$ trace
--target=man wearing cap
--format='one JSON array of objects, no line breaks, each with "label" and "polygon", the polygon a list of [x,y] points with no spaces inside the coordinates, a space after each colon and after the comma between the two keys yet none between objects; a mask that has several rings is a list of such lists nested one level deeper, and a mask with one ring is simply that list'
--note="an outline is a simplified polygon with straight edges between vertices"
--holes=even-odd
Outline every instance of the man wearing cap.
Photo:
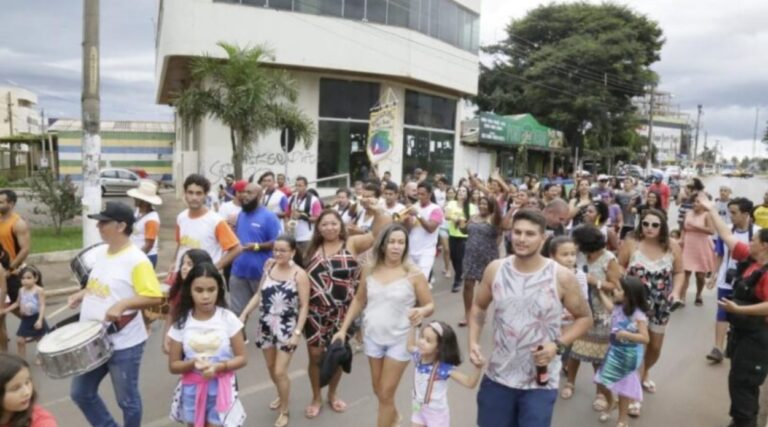
[{"label": "man wearing cap", "polygon": [[235,190],[234,192],[233,186],[235,181],[235,176],[232,174],[227,174],[225,178],[224,195],[223,199],[220,201],[223,203],[232,200],[234,197]]},{"label": "man wearing cap", "polygon": [[148,180],[142,180],[137,188],[128,190],[127,195],[134,199],[136,209],[134,214],[135,220],[130,240],[147,255],[154,268],[157,264],[158,255],[160,219],[158,212],[152,207],[162,205],[162,200],[157,194],[157,186],[154,181]]},{"label": "man wearing cap", "polygon": [[68,302],[71,309],[80,306],[80,322],[91,321],[109,321],[108,338],[115,351],[106,363],[91,371],[74,377],[71,385],[70,396],[80,409],[91,426],[117,426],[116,422],[99,394],[99,386],[106,375],[110,376],[118,405],[123,413],[123,425],[127,427],[141,426],[142,417],[142,402],[138,387],[141,360],[148,335],[142,317],[138,315],[140,310],[160,303],[162,295],[156,275],[146,254],[132,243],[130,239],[135,219],[133,210],[127,205],[119,202],[108,202],[104,211],[88,217],[98,221],[97,225],[101,238],[107,244],[94,249],[94,266],[90,273],[85,289],[70,296]]},{"label": "man wearing cap", "polygon": [[669,203],[671,192],[669,186],[663,183],[663,174],[655,174],[653,184],[649,186],[648,191],[655,191],[659,193],[661,197],[661,205],[665,211],[669,209]]},{"label": "man wearing cap", "polygon": [[222,204],[217,212],[233,228],[242,209],[242,205],[244,197],[244,193],[248,182],[245,180],[237,180],[232,186],[234,198]]},{"label": "man wearing cap", "polygon": [[611,198],[613,197],[613,193],[612,189],[608,186],[608,182],[610,178],[606,175],[602,174],[598,176],[598,185],[590,190],[593,198],[597,198],[600,200],[605,200],[610,197]]}]

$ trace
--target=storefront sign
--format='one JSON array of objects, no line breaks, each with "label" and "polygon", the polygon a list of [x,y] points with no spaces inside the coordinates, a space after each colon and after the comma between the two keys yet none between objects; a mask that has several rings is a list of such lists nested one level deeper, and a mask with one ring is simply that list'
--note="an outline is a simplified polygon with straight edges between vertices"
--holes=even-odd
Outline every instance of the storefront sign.
[{"label": "storefront sign", "polygon": [[542,125],[532,116],[528,114],[523,114],[516,116],[500,116],[490,113],[480,113],[479,142],[497,145],[524,145],[557,148],[563,146],[563,138],[562,133]]},{"label": "storefront sign", "polygon": [[387,158],[395,149],[395,126],[397,114],[397,101],[390,89],[385,98],[375,107],[371,111],[370,116],[367,152],[370,162],[375,164]]}]

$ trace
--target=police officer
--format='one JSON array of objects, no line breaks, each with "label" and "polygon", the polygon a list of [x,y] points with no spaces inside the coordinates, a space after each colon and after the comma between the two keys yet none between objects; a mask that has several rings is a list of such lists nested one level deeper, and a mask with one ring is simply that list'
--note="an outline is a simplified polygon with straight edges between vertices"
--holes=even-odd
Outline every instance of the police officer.
[{"label": "police officer", "polygon": [[729,374],[729,392],[731,400],[730,415],[732,420],[728,427],[756,427],[759,404],[759,390],[768,372],[768,229],[763,229],[753,235],[752,241],[748,244],[739,241],[733,234],[730,228],[720,216],[715,205],[701,192],[697,201],[705,207],[719,234],[729,249],[733,258],[739,262],[733,286],[733,300],[724,298],[717,303],[727,312],[730,326],[726,355],[731,358],[731,368]]}]

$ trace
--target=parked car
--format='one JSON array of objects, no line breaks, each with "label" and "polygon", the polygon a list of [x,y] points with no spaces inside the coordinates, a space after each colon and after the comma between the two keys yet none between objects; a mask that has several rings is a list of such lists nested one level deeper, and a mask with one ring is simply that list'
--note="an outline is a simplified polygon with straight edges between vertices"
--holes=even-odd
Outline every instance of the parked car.
[{"label": "parked car", "polygon": [[680,176],[684,179],[689,179],[694,177],[697,176],[697,172],[695,168],[691,167],[687,167],[689,168],[685,168],[682,172],[682,176]]},{"label": "parked car", "polygon": [[138,175],[141,179],[145,179],[149,178],[149,175],[144,168],[128,168],[129,171],[133,172]]},{"label": "parked car", "polygon": [[678,179],[681,177],[681,169],[679,166],[673,165],[674,166],[670,166],[666,167],[665,172],[666,175],[671,178]]},{"label": "parked car", "polygon": [[734,168],[731,166],[726,166],[721,169],[721,175],[725,177],[732,177],[734,172]]},{"label": "parked car", "polygon": [[127,169],[117,168],[103,168],[99,174],[99,179],[102,195],[113,194],[117,194],[124,195],[127,190],[139,187],[140,178],[137,174]]},{"label": "parked car", "polygon": [[753,175],[750,171],[742,169],[737,169],[733,172],[732,176],[734,177],[743,178],[749,178],[753,177]]}]

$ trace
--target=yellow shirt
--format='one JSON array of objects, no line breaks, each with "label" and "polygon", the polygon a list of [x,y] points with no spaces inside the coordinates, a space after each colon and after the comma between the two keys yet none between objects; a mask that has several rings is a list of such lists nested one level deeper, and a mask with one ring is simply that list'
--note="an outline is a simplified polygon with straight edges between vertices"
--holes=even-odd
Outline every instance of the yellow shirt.
[{"label": "yellow shirt", "polygon": [[768,228],[768,206],[764,205],[760,205],[755,209],[753,213],[754,217],[754,223],[761,228]]},{"label": "yellow shirt", "polygon": [[[453,221],[457,216],[466,220],[463,209],[456,200],[448,202],[445,208],[445,214],[446,218],[449,222],[448,233],[449,231],[449,236],[463,238],[468,238],[466,234],[462,233],[457,225],[458,221]],[[477,215],[477,208],[475,204],[470,204],[470,216]]]}]

